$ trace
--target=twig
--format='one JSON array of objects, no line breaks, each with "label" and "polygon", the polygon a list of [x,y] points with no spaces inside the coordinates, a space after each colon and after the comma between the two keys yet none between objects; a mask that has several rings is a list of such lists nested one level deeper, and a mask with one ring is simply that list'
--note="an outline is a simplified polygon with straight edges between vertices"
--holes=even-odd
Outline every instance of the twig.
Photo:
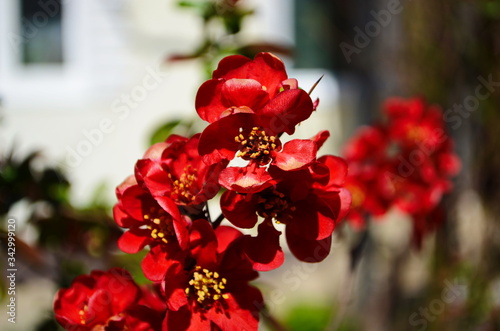
[{"label": "twig", "polygon": [[324,73],[314,84],[311,88],[308,93],[310,95],[314,90],[319,83],[322,79],[324,77]]},{"label": "twig", "polygon": [[225,218],[223,214],[221,213],[217,218],[212,224],[213,229],[215,230],[221,223],[224,219]]},{"label": "twig", "polygon": [[208,204],[209,203],[205,202],[205,212],[207,219],[211,224],[212,222],[211,217],[209,209]]}]

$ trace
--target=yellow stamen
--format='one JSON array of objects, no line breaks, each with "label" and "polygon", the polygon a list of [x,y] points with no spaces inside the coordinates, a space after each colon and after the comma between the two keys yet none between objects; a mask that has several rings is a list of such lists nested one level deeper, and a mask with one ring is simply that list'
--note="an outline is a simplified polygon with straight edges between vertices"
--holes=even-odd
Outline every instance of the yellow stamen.
[{"label": "yellow stamen", "polygon": [[273,219],[277,224],[286,224],[292,217],[290,211],[292,212],[296,210],[296,207],[292,205],[283,193],[273,189],[270,193],[260,197],[257,202],[258,204],[258,213],[261,217]]},{"label": "yellow stamen", "polygon": [[192,279],[188,282],[189,286],[185,290],[186,295],[193,295],[198,303],[202,305],[202,307],[209,308],[218,300],[222,299],[227,299],[229,296],[225,293],[223,291],[227,282],[226,278],[221,278],[218,272],[213,272],[205,268],[203,269],[197,265],[193,274]]},{"label": "yellow stamen", "polygon": [[266,165],[271,161],[271,152],[278,148],[278,144],[274,143],[277,141],[277,136],[269,136],[264,129],[257,127],[253,127],[251,131],[246,134],[243,132],[243,128],[239,128],[239,134],[233,139],[240,144],[239,150],[235,155],[249,161],[253,160],[258,162],[261,166]]}]

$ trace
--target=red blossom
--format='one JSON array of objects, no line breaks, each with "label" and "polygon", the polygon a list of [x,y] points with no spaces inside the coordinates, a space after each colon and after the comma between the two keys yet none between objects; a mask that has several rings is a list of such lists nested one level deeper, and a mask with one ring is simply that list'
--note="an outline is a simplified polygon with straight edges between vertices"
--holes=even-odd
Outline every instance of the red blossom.
[{"label": "red blossom", "polygon": [[167,245],[175,249],[176,247],[185,248],[187,244],[188,234],[188,221],[181,215],[177,206],[172,200],[166,197],[159,199],[155,199],[146,191],[139,186],[133,177],[128,177],[116,190],[118,201],[113,210],[115,220],[119,226],[130,229],[120,237],[118,244],[119,248],[125,252],[131,254],[136,253],[147,245],[157,245],[155,244]]},{"label": "red blossom", "polygon": [[[397,98],[387,99],[383,109],[387,117],[386,123],[364,128],[348,141],[343,151],[349,165],[349,175],[345,186],[351,191],[353,198],[353,206],[348,218],[355,228],[362,228],[368,215],[379,216],[385,214],[390,208],[395,207],[412,216],[415,224],[415,239],[420,241],[423,233],[423,220],[428,219],[429,215],[436,215],[435,210],[445,193],[449,192],[452,187],[451,177],[457,174],[460,168],[460,162],[453,150],[453,143],[450,137],[446,134],[442,111],[436,106],[429,106],[421,99],[416,98],[407,100]],[[425,225],[426,229],[433,228]]]},{"label": "red blossom", "polygon": [[259,216],[265,220],[258,228],[258,234],[255,238],[248,236],[246,240],[245,251],[249,259],[254,262],[254,267],[258,270],[269,270],[278,267],[283,261],[283,255],[279,242],[279,231],[274,229],[273,222],[285,225],[286,238],[289,247],[293,254],[300,260],[308,262],[319,262],[329,254],[331,235],[337,223],[346,215],[350,205],[350,193],[342,187],[347,173],[347,165],[342,159],[331,156],[325,156],[317,161],[313,168],[290,172],[275,168],[269,169],[277,183],[259,192],[244,194],[229,190],[224,193],[221,199],[221,207],[225,217],[235,226],[243,228],[252,228],[257,224]]},{"label": "red blossom", "polygon": [[204,163],[202,158],[198,153],[198,147],[200,134],[197,134],[188,139],[188,138],[176,135],[172,135],[163,143],[158,143],[149,148],[142,159],[136,163],[135,173],[139,183],[145,187],[156,198],[168,197],[175,201],[176,204],[189,206],[198,205],[214,197],[219,191],[218,177],[225,164],[219,163],[208,166]]},{"label": "red blossom", "polygon": [[[295,170],[307,167],[316,157],[316,144],[309,140],[293,140],[283,146],[279,138],[283,133],[293,134],[296,125],[308,118],[315,107],[309,95],[299,88],[296,80],[288,79],[283,62],[270,53],[259,53],[253,60],[240,56],[230,56],[223,59],[213,74],[213,78],[201,85],[196,98],[196,109],[201,118],[211,123],[203,132],[200,139],[199,151],[208,165],[227,160],[232,160],[235,156],[249,162],[252,171],[229,169],[223,170],[222,177],[227,178],[220,183],[227,188],[231,188],[230,182],[241,182],[243,177],[256,172],[256,167],[264,167],[271,164],[285,170]],[[258,184],[248,186],[237,184],[244,192],[260,190],[270,178],[261,174],[252,177],[258,180]]]},{"label": "red blossom", "polygon": [[[205,82],[198,91],[195,104],[197,112],[209,124],[203,132],[189,138],[171,134],[165,142],[153,144],[136,164],[134,173],[115,189],[118,200],[113,210],[115,222],[126,230],[118,241],[119,248],[126,253],[134,254],[149,246],[141,265],[145,277],[154,283],[149,287],[138,287],[126,270],[116,268],[106,272],[98,271],[76,278],[70,288],[59,291],[53,304],[57,321],[66,328],[77,330],[178,330],[182,331],[213,330],[257,330],[263,299],[261,292],[249,283],[258,277],[258,271],[275,269],[284,262],[284,253],[280,245],[280,229],[284,230],[289,249],[301,261],[320,262],[329,254],[333,231],[349,210],[351,196],[346,187],[347,165],[343,159],[329,155],[317,158],[317,152],[330,134],[323,130],[311,139],[279,140],[284,133],[293,134],[297,125],[309,117],[318,105],[304,90],[299,89],[297,80],[288,78],[283,61],[269,53],[260,53],[252,59],[237,55],[224,58],[213,73],[213,78]],[[425,170],[425,180],[434,180],[441,172],[453,172],[454,160],[443,153],[436,171]],[[222,215],[212,222],[207,202],[216,196],[222,186],[228,190],[221,197]],[[219,226],[223,216],[240,229],[257,227],[257,236],[245,235],[233,227]],[[390,195],[392,186],[388,184],[384,193]]]},{"label": "red blossom", "polygon": [[[241,113],[248,113],[257,114],[263,126],[277,133],[281,132],[294,133],[295,125],[309,117],[313,109],[311,99],[305,91],[299,89],[295,79],[288,79],[284,63],[277,57],[269,53],[258,53],[253,60],[240,55],[235,55],[226,57],[220,61],[218,67],[213,73],[213,78],[205,82],[198,91],[195,105],[199,116],[204,120],[212,123],[230,114]],[[272,121],[276,121],[276,117],[282,117],[280,122],[274,122],[274,126],[270,125]]]},{"label": "red blossom", "polygon": [[243,235],[237,230],[223,226],[219,227],[214,231],[206,220],[198,220],[193,223],[190,255],[183,261],[176,261],[170,260],[162,285],[169,309],[165,317],[163,326],[164,330],[210,330],[216,328],[223,330],[257,330],[258,324],[258,315],[263,299],[259,290],[249,285],[248,282],[256,278],[258,274],[241,252],[238,239]]},{"label": "red blossom", "polygon": [[150,331],[158,330],[166,308],[163,304],[149,305],[147,300],[143,299],[143,292],[135,283],[128,271],[118,268],[113,268],[106,272],[100,271],[92,271],[90,275],[81,275],[74,280],[69,288],[59,290],[55,297],[54,304],[54,310],[56,319],[65,329],[82,331],[91,330],[101,330],[115,331],[127,329]]}]

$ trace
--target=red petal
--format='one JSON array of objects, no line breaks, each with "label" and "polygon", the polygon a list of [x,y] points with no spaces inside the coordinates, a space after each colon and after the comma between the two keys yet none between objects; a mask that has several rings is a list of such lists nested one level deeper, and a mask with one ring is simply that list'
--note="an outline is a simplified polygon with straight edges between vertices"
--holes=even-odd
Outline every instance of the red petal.
[{"label": "red petal", "polygon": [[227,189],[236,191],[240,193],[248,193],[260,191],[267,187],[271,186],[273,183],[273,179],[266,169],[261,167],[256,168],[248,167],[229,167],[222,171],[219,178],[219,183]]},{"label": "red petal", "polygon": [[112,309],[112,294],[106,290],[102,289],[97,289],[92,295],[89,299],[87,305],[87,309],[83,312],[85,312],[84,317],[85,321],[89,324],[94,323],[100,323],[104,324],[113,314]]},{"label": "red petal", "polygon": [[278,92],[281,86],[281,82],[287,79],[287,76],[284,64],[279,58],[270,53],[260,53],[255,56],[253,61],[245,57],[237,55],[226,57],[220,61],[217,70],[214,71],[213,78],[226,78],[224,79],[238,78],[253,79],[259,82],[265,87],[271,98]]},{"label": "red petal", "polygon": [[295,130],[295,126],[309,117],[313,110],[312,102],[310,97],[305,91],[297,89],[292,90],[286,90],[280,93],[268,102],[265,107],[258,112],[260,125],[273,134],[279,134],[285,132],[291,135]]},{"label": "red petal", "polygon": [[342,186],[344,185],[347,175],[348,169],[347,162],[342,158],[336,156],[330,155],[326,155],[319,158],[318,161],[324,164],[329,168],[330,172],[329,181],[329,185]]},{"label": "red petal", "polygon": [[326,258],[329,254],[331,247],[331,236],[321,240],[309,240],[290,232],[286,231],[286,237],[289,249],[296,258],[301,261],[306,262],[320,262]]},{"label": "red petal", "polygon": [[267,220],[258,226],[258,233],[257,237],[252,237],[247,235],[244,239],[244,247],[247,257],[252,261],[254,269],[258,271],[267,271],[275,269],[282,265],[284,261],[284,254],[280,246],[279,241],[280,232],[276,230],[270,220]]},{"label": "red petal", "polygon": [[306,199],[299,201],[295,204],[296,210],[293,215],[293,219],[287,224],[287,232],[293,232],[302,237],[311,240],[318,240],[323,239],[331,235],[335,227],[335,214],[333,214],[329,206],[320,199],[314,195],[311,195]]},{"label": "red petal", "polygon": [[218,244],[216,235],[211,225],[208,221],[203,219],[200,219],[193,222],[190,235],[190,239],[191,253],[196,260],[197,265],[209,268],[211,266],[215,265],[217,258],[217,248]]},{"label": "red petal", "polygon": [[173,258],[181,255],[176,254],[174,249],[171,244],[166,244],[170,246],[169,248],[162,246],[158,245],[151,248],[150,252],[148,252],[141,263],[142,270],[146,278],[154,282],[160,282],[164,277],[168,269],[173,263],[178,263]]},{"label": "red petal", "polygon": [[150,235],[151,231],[147,229],[142,229],[136,228],[132,231],[127,231],[122,234],[118,241],[118,247],[124,252],[130,254],[134,254],[138,252],[146,246],[152,240]]},{"label": "red petal", "polygon": [[340,205],[341,203],[340,210],[340,211],[337,217],[337,222],[341,221],[345,216],[349,213],[352,202],[352,198],[351,194],[347,189],[343,188],[339,191]]},{"label": "red petal", "polygon": [[137,161],[135,167],[135,171],[136,177],[141,184],[146,189],[154,196],[162,196],[166,194],[170,193],[171,189],[170,183],[171,181],[168,176],[168,173],[164,171],[164,170],[159,163],[149,159],[142,159]]},{"label": "red petal", "polygon": [[255,114],[239,113],[237,114],[229,115],[209,125],[203,132],[200,138],[199,147],[199,154],[204,157],[205,163],[210,164],[217,163],[225,159],[229,160],[233,159],[236,152],[239,148],[239,143],[235,141],[235,137],[239,135],[239,128],[245,128],[254,126],[255,120]]},{"label": "red petal", "polygon": [[181,215],[179,209],[177,205],[171,198],[165,196],[161,196],[159,197],[155,197],[155,199],[159,206],[169,214],[175,220],[179,220],[181,219]]},{"label": "red petal", "polygon": [[163,330],[189,331],[212,330],[211,321],[200,314],[192,312],[187,304],[176,311],[167,311],[165,318],[163,322]]},{"label": "red petal", "polygon": [[[169,135],[165,142],[167,143],[168,147],[169,147],[174,144],[181,143],[185,143],[189,141],[190,139],[186,137],[175,134],[170,134],[172,135]],[[192,138],[196,138],[198,134],[194,134]]]},{"label": "red petal", "polygon": [[[226,167],[228,162],[222,161],[222,162],[215,164],[205,168],[205,173],[203,176],[203,187],[195,199],[191,204],[199,204],[211,199],[216,196],[219,192],[221,187],[218,181],[221,171]],[[203,171],[199,171],[199,175],[201,175]]]},{"label": "red petal", "polygon": [[256,211],[256,199],[251,199],[245,195],[237,193],[233,191],[227,191],[223,193],[220,202],[221,208],[224,215],[231,223],[237,227],[242,228],[253,228],[257,222],[258,218]]},{"label": "red petal", "polygon": [[240,284],[246,283],[255,279],[258,278],[259,274],[253,267],[253,263],[245,253],[246,243],[249,236],[240,236],[228,246],[226,250],[222,252],[222,256],[218,270],[220,274],[225,275],[228,279],[228,291],[236,291],[240,289]]},{"label": "red petal", "polygon": [[313,137],[311,138],[317,145],[317,149],[319,150],[323,145],[325,141],[329,138],[330,134],[328,130],[325,130],[321,131]]},{"label": "red petal", "polygon": [[218,309],[212,308],[207,311],[207,318],[217,325],[222,330],[227,331],[258,330],[259,314],[258,315],[260,309],[263,305],[263,300],[259,290],[250,286],[246,286],[234,293],[229,293],[229,298],[224,300],[224,301],[228,306],[223,315]]},{"label": "red petal", "polygon": [[120,202],[113,207],[113,217],[115,221],[120,227],[129,228],[134,226],[138,226],[140,223],[139,221],[131,217],[121,209]]},{"label": "red petal", "polygon": [[189,278],[188,274],[184,269],[182,263],[173,263],[169,267],[161,284],[164,296],[169,310],[179,310],[180,308],[188,303],[188,298],[184,289],[188,287]]},{"label": "red petal", "polygon": [[309,170],[313,180],[313,187],[321,189],[323,189],[323,187],[328,185],[330,177],[330,170],[327,166],[320,162],[315,162],[310,165]]},{"label": "red petal", "polygon": [[224,103],[227,107],[225,108],[234,107],[241,107],[246,106],[255,111],[263,107],[268,102],[268,93],[264,90],[262,86],[258,81],[251,79],[229,79],[222,85],[222,98]]},{"label": "red petal", "polygon": [[282,81],[282,85],[285,90],[290,89],[298,89],[298,83],[297,79],[291,78],[289,79],[285,79],[287,80]]},{"label": "red petal", "polygon": [[213,78],[228,78],[226,75],[231,75],[229,78],[238,77],[247,77],[244,75],[236,75],[235,73],[239,68],[252,61],[252,60],[242,55],[232,55],[224,58],[220,61],[217,68],[213,73]]},{"label": "red petal", "polygon": [[268,170],[277,183],[277,190],[285,194],[292,202],[303,200],[310,194],[310,190],[312,185],[312,177],[309,171],[305,169],[301,170],[293,171],[284,171],[274,166],[270,166]]},{"label": "red petal", "polygon": [[195,105],[198,115],[204,120],[210,123],[217,121],[220,117],[221,113],[228,109],[223,104],[221,98],[221,93],[222,85],[223,81],[218,79],[213,79],[207,81],[201,85],[197,93],[195,101]]},{"label": "red petal", "polygon": [[118,198],[120,198],[128,188],[132,186],[137,185],[137,182],[134,176],[132,175],[130,175],[119,185],[116,188],[116,194]]},{"label": "red petal", "polygon": [[182,249],[186,249],[188,247],[189,243],[189,225],[187,221],[187,216],[182,216],[178,219],[173,219],[173,225],[177,240],[177,241],[179,245]]},{"label": "red petal", "polygon": [[275,153],[275,159],[272,163],[281,169],[287,171],[293,170],[297,170],[305,167],[315,160],[317,151],[317,147],[316,143],[312,140],[303,140],[295,139],[290,141],[285,144],[280,152]]},{"label": "red petal", "polygon": [[138,221],[143,221],[143,206],[147,199],[152,199],[148,196],[148,193],[142,189],[139,185],[134,185],[127,188],[123,193],[119,199],[118,205],[121,210],[130,216],[134,219]]},{"label": "red petal", "polygon": [[217,252],[219,254],[223,253],[232,242],[243,235],[241,232],[233,227],[225,226],[219,226],[215,231],[217,238],[218,243]]},{"label": "red petal", "polygon": [[140,294],[140,290],[127,270],[120,268],[112,268],[101,277],[97,281],[96,287],[105,288],[112,296],[111,308],[114,314],[121,313],[137,301],[138,297]]},{"label": "red petal", "polygon": [[437,161],[439,169],[443,171],[448,176],[454,176],[459,173],[461,167],[461,163],[460,160],[457,155],[456,155],[452,153],[442,153],[437,157]]},{"label": "red petal", "polygon": [[144,154],[143,159],[160,160],[163,152],[168,146],[169,144],[165,142],[159,142],[161,143],[156,143],[151,146],[147,150]]}]

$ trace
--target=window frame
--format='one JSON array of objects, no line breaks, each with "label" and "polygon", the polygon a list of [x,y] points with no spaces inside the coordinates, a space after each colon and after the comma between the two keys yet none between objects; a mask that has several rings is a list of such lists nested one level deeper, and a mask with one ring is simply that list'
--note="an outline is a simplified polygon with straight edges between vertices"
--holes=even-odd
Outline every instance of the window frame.
[{"label": "window frame", "polygon": [[[85,1],[78,0],[68,1],[63,1],[61,22],[62,26],[63,63],[45,63],[27,64],[23,63],[22,46],[21,41],[28,36],[21,36],[21,2],[17,0],[2,0],[0,4],[0,35],[4,36],[0,41],[0,94],[7,112],[11,109],[17,111],[32,111],[33,100],[37,100],[37,108],[53,109],[63,107],[74,109],[73,105],[85,97],[87,55],[85,51],[86,37],[84,33],[86,24],[84,15],[78,14],[85,10]],[[50,0],[44,1],[49,4]]]}]

